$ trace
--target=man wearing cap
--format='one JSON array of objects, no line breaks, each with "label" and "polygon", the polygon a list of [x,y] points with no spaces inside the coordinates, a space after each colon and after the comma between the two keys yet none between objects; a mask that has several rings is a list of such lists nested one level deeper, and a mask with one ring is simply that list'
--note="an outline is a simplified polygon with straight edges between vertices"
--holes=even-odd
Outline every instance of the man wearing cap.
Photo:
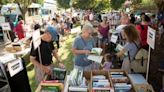
[{"label": "man wearing cap", "polygon": [[64,67],[64,65],[60,63],[59,56],[58,58],[57,52],[54,47],[53,42],[54,41],[58,40],[57,39],[57,33],[55,28],[50,26],[48,26],[45,30],[45,31],[41,36],[41,43],[39,47],[40,47],[40,51],[41,61],[39,58],[38,48],[35,50],[32,42],[32,46],[30,54],[30,60],[33,64],[35,69],[35,72],[36,76],[35,76],[37,84],[39,84],[41,80],[43,80],[45,74],[52,75],[52,54],[55,57],[58,62],[60,67]]}]

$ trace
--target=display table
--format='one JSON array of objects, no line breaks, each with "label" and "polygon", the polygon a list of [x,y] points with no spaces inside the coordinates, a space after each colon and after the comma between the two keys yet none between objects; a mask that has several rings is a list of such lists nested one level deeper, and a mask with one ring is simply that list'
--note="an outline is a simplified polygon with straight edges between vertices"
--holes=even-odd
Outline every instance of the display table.
[{"label": "display table", "polygon": [[[147,82],[143,76],[139,74],[128,74],[124,71],[120,69],[112,69],[109,71],[98,70],[92,71],[85,71],[81,76],[81,73],[72,73],[72,72],[68,75],[66,75],[65,80],[63,84],[61,83],[50,82],[47,84],[43,82],[39,84],[39,85],[35,92],[40,92],[42,88],[42,87],[47,86],[58,86],[63,90],[60,92],[110,92],[108,91],[112,92],[154,92],[152,88]],[[141,90],[139,91],[136,89],[140,87],[141,87]],[[142,91],[148,89],[152,89],[148,91]],[[83,82],[82,80],[85,78],[85,79]],[[78,85],[80,86],[77,86]],[[104,86],[105,85],[107,86]]]},{"label": "display table", "polygon": [[13,54],[17,57],[21,57],[22,58],[26,61],[29,61],[29,57],[30,51],[31,50],[30,47],[30,42],[32,41],[28,40],[26,40],[28,39],[26,38],[23,39],[13,43],[11,43],[5,46],[2,52],[4,54]]},{"label": "display table", "polygon": [[17,58],[12,54],[5,54],[7,55],[0,56],[0,84],[3,83],[0,88],[0,92],[31,92],[31,91],[28,78],[27,75],[27,74],[25,63],[21,58]]}]

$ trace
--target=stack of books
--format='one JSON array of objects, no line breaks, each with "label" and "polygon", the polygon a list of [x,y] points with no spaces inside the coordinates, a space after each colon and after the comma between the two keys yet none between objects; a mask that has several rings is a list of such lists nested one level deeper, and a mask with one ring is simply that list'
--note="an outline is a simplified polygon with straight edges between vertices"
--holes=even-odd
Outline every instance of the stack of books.
[{"label": "stack of books", "polygon": [[38,89],[39,92],[61,92],[62,91],[64,87],[63,83],[59,83],[61,82],[54,80],[50,80],[46,81],[48,80],[45,80],[41,81],[41,82],[39,86],[39,88],[42,88],[40,90]]},{"label": "stack of books", "polygon": [[116,92],[121,92],[119,91],[124,92],[130,92],[132,87],[132,85],[129,80],[126,74],[123,73],[125,72],[112,72],[110,73],[111,75],[114,87]]},{"label": "stack of books", "polygon": [[69,92],[87,92],[88,90],[88,85],[87,87],[88,84],[86,79],[83,74],[83,71],[82,70],[74,69],[73,69],[70,74],[69,87],[69,89],[68,87]]},{"label": "stack of books", "polygon": [[95,75],[97,76],[93,76],[92,81],[92,92],[109,92],[111,90],[111,86],[109,85],[111,85],[109,79],[105,78],[107,77],[103,75]]}]

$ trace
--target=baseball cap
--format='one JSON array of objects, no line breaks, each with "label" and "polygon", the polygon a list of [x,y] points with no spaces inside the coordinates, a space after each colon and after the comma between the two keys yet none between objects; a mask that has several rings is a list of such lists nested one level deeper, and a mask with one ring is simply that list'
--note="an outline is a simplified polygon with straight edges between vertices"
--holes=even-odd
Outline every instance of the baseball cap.
[{"label": "baseball cap", "polygon": [[57,41],[58,39],[57,34],[58,36],[57,29],[55,27],[49,26],[46,28],[46,31],[50,33],[52,37],[52,41]]}]

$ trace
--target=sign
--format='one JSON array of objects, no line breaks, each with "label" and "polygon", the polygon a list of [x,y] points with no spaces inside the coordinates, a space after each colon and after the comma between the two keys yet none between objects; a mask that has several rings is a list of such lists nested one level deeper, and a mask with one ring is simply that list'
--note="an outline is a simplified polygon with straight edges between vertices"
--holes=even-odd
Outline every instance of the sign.
[{"label": "sign", "polygon": [[4,16],[0,16],[0,24],[5,22],[5,17]]},{"label": "sign", "polygon": [[1,23],[1,26],[3,30],[11,30],[10,24],[7,22],[5,23]]},{"label": "sign", "polygon": [[149,27],[148,28],[147,41],[147,42],[152,49],[154,49],[155,45],[155,39],[156,31],[153,29]]},{"label": "sign", "polygon": [[118,39],[118,36],[117,36],[113,34],[111,37],[111,42],[116,43]]},{"label": "sign", "polygon": [[41,41],[40,30],[36,30],[34,31],[33,32],[32,37],[34,48],[35,49],[37,49],[41,43]]},{"label": "sign", "polygon": [[10,63],[8,63],[8,67],[10,76],[12,77],[18,73],[23,70],[22,60],[20,59],[18,59]]}]

